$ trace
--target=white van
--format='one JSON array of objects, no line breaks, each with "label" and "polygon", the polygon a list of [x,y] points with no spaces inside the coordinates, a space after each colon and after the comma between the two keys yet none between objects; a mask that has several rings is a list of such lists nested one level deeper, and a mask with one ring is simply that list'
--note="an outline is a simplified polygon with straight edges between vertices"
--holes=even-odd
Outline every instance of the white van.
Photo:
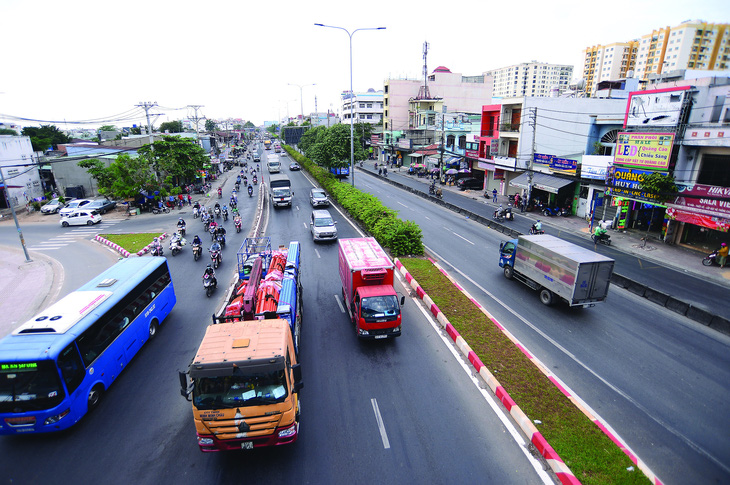
[{"label": "white van", "polygon": [[277,159],[278,160],[273,160],[267,161],[267,168],[269,173],[279,173],[281,168],[281,164],[279,160]]}]

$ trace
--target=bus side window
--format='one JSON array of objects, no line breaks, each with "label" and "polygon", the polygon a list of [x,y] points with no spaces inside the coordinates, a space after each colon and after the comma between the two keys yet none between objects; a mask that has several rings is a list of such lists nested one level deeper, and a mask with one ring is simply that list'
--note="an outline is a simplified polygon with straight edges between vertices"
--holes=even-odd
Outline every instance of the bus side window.
[{"label": "bus side window", "polygon": [[77,349],[74,343],[72,343],[60,353],[58,360],[58,366],[60,369],[64,381],[70,395],[81,383],[85,376],[85,370]]}]

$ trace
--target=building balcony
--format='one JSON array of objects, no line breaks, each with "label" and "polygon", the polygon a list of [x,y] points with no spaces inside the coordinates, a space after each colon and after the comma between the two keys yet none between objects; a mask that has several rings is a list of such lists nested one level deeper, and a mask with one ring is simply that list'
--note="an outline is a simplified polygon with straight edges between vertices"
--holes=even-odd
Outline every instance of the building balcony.
[{"label": "building balcony", "polygon": [[501,123],[499,129],[500,132],[512,133],[519,132],[520,127],[520,123]]}]

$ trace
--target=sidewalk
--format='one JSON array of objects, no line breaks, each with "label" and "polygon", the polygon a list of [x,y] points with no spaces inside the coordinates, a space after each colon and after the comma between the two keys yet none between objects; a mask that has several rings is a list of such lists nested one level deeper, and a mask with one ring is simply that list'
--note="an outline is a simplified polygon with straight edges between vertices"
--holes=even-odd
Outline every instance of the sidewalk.
[{"label": "sidewalk", "polygon": [[[649,260],[657,264],[691,274],[730,288],[730,265],[723,269],[716,266],[703,266],[701,262],[707,253],[696,251],[682,246],[670,245],[650,235],[645,245],[641,239],[647,234],[643,231],[627,230],[629,231],[608,230],[611,237],[611,248]],[[547,227],[580,235],[586,238],[590,238],[590,229],[585,219],[576,216],[564,217],[547,217],[535,212],[520,213],[518,209],[515,213],[515,220],[524,217],[533,222],[538,219]],[[498,196],[498,202],[494,203],[491,198],[484,198],[483,191],[469,190],[461,191],[455,186],[439,185],[443,191],[476,201],[487,207],[482,214],[491,214],[501,204],[507,208],[508,200],[507,196]],[[395,182],[401,177],[415,183],[423,184],[423,192],[427,193],[431,180],[427,178],[408,174],[406,170],[388,169],[388,178]],[[377,172],[372,161],[364,163],[364,167],[357,167],[360,171],[364,170],[377,177]]]}]

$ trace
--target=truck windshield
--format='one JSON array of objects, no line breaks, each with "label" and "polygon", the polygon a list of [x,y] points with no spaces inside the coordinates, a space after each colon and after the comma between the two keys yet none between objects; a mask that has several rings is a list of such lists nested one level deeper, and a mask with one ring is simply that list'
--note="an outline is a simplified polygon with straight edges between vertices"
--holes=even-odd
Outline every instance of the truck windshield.
[{"label": "truck windshield", "polygon": [[393,320],[400,312],[400,311],[396,295],[389,295],[387,296],[368,297],[362,299],[362,309],[361,314],[366,322],[371,322],[384,319],[389,320]]},{"label": "truck windshield", "polygon": [[290,189],[288,188],[273,188],[272,192],[274,197],[289,197],[290,195]]},{"label": "truck windshield", "polygon": [[284,370],[282,369],[273,372],[248,374],[244,376],[228,376],[199,378],[194,380],[193,402],[197,409],[202,410],[225,408],[232,408],[244,406],[255,406],[283,402],[287,396],[287,385]]},{"label": "truck windshield", "polygon": [[20,410],[24,412],[51,408],[59,404],[63,399],[65,394],[54,362],[46,360],[35,362],[0,362],[0,413],[16,412]]}]

